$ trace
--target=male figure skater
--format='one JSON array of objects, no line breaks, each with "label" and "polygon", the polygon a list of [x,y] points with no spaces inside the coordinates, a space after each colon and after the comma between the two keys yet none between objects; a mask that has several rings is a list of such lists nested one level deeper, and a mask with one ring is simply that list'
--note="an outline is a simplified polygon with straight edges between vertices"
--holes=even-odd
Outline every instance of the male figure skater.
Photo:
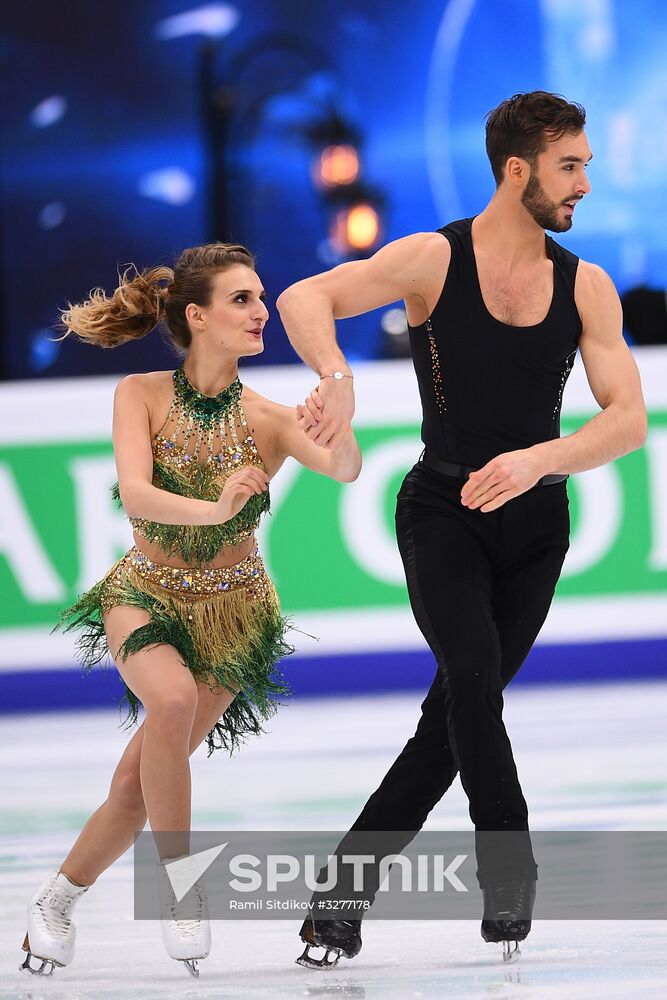
[{"label": "male figure skater", "polygon": [[[336,343],[334,319],[353,316],[404,298],[423,410],[422,438],[426,450],[404,481],[398,497],[396,524],[412,609],[439,666],[414,733],[350,831],[407,831],[391,845],[396,852],[412,837],[459,772],[476,832],[477,876],[484,893],[483,939],[504,942],[508,958],[529,931],[537,875],[528,832],[528,815],[502,716],[503,689],[523,663],[546,617],[570,540],[566,475],[600,466],[641,446],[646,436],[647,418],[636,364],[622,337],[622,314],[616,290],[604,270],[573,255],[544,233],[569,231],[578,203],[591,188],[585,169],[592,156],[584,129],[585,109],[541,90],[512,96],[487,115],[486,147],[497,186],[489,205],[476,217],[454,222],[433,233],[418,233],[390,243],[368,260],[347,263],[289,287],[277,304],[292,346],[321,377],[301,424],[309,438],[324,447],[335,447],[354,415],[353,375]],[[578,348],[581,352],[588,380],[601,411],[572,435],[560,438],[560,400]],[[331,965],[343,954],[352,958],[361,948],[359,920],[322,920],[312,915],[300,930],[306,946],[323,946],[337,954],[332,963],[302,956],[302,964]],[[501,859],[489,831],[515,831],[512,847]]]}]

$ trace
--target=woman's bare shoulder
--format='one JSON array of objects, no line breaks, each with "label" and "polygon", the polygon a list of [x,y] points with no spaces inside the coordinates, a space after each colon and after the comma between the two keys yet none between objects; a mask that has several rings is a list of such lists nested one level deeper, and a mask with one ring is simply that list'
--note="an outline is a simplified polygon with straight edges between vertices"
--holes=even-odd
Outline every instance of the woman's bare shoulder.
[{"label": "woman's bare shoulder", "polygon": [[151,435],[155,435],[164,423],[173,398],[173,371],[156,371],[152,372],[130,374],[121,379],[116,388],[116,403],[120,410],[143,404],[148,414]]},{"label": "woman's bare shoulder", "polygon": [[161,397],[172,392],[173,382],[173,370],[168,371],[158,371],[142,373],[134,373],[124,376],[118,383],[117,390],[141,396],[147,403],[152,400],[159,401]]}]

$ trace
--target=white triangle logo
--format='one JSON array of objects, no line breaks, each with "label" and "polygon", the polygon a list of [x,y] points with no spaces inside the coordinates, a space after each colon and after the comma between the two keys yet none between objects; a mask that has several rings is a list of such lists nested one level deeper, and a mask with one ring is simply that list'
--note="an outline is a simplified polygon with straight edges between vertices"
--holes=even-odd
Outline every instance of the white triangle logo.
[{"label": "white triangle logo", "polygon": [[198,879],[210,866],[228,844],[228,841],[223,844],[165,864],[165,868],[176,897],[176,901],[180,902]]}]

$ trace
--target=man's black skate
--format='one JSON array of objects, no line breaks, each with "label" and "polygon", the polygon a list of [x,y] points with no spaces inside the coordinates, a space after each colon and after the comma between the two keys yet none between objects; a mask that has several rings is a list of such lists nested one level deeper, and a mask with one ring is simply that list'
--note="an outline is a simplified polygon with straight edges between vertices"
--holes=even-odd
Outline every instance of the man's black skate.
[{"label": "man's black skate", "polygon": [[526,938],[531,929],[532,915],[536,892],[536,882],[522,880],[491,885],[483,889],[484,903],[484,914],[481,926],[481,935],[486,942],[503,943],[503,961],[508,962],[517,961],[520,955],[519,942]]},{"label": "man's black skate", "polygon": [[[353,958],[360,952],[362,945],[360,932],[361,920],[314,920],[310,915],[304,922],[300,931],[300,937],[306,946],[302,955],[296,959],[296,963],[306,968],[319,969],[330,969],[336,966],[342,954],[345,958]],[[318,947],[325,948],[325,955],[320,959],[310,958],[309,949]],[[333,960],[329,960],[330,953],[334,955]]]}]

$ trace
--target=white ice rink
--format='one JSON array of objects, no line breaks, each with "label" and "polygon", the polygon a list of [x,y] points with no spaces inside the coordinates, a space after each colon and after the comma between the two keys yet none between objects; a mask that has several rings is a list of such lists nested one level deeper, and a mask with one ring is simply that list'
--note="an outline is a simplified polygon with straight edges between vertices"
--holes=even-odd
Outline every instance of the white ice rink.
[{"label": "white ice rink", "polygon": [[[164,954],[158,923],[132,920],[132,857],[129,851],[83,898],[76,909],[77,953],[73,964],[45,981],[19,972],[27,900],[44,877],[58,866],[88,815],[105,798],[109,777],[129,735],[119,730],[115,711],[0,718],[2,810],[0,837],[3,906],[0,910],[0,998],[95,1000],[159,998],[248,998],[347,997],[389,1000],[441,997],[505,1000],[650,1000],[667,997],[667,922],[535,922],[518,965],[502,966],[499,946],[483,944],[478,922],[367,921],[363,928],[364,946],[359,957],[326,974],[297,967],[299,920],[218,922],[213,924],[213,948],[197,982]],[[534,830],[636,830],[667,829],[667,683],[559,688],[517,688],[506,693],[506,717]],[[281,710],[265,737],[247,745],[231,760],[219,751],[207,760],[204,747],[192,757],[194,829],[345,829],[414,729],[421,696],[411,695],[297,701]],[[428,820],[429,829],[468,829],[467,803],[458,781]]]}]

